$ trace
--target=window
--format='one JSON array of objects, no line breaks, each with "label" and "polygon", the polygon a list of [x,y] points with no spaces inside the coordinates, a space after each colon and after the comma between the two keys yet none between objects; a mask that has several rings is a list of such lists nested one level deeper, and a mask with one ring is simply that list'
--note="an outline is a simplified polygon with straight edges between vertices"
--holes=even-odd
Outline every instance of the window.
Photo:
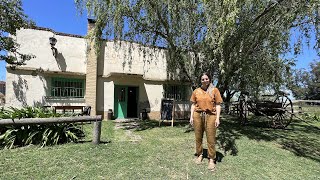
[{"label": "window", "polygon": [[188,86],[184,85],[165,85],[164,88],[164,97],[167,98],[171,98],[176,100],[185,101],[187,100],[187,92]]},{"label": "window", "polygon": [[58,78],[52,78],[51,95],[51,96],[56,97],[66,97],[83,98],[84,96],[84,80],[82,79],[76,79]]}]

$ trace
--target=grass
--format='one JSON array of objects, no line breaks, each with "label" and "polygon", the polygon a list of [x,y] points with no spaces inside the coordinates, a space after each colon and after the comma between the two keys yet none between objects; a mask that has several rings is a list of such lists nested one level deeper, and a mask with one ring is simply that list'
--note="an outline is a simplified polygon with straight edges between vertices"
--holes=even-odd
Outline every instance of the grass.
[{"label": "grass", "polygon": [[[294,111],[300,111],[302,113],[307,113],[311,115],[315,115],[320,116],[320,112],[319,110],[320,106],[318,105],[312,105],[304,103],[300,105],[297,103],[295,103],[293,107],[294,109]],[[301,109],[297,108],[300,107],[301,107]]]},{"label": "grass", "polygon": [[290,125],[287,130],[272,129],[261,127],[261,123],[252,118],[249,126],[240,126],[235,118],[228,116],[224,116],[221,121],[222,123],[219,129],[217,147],[218,153],[217,172],[212,173],[207,170],[207,162],[205,161],[200,165],[195,165],[193,161],[194,157],[194,133],[185,123],[177,124],[173,127],[163,124],[158,128],[158,122],[150,121],[141,122],[135,126],[129,126],[123,129],[115,129],[114,121],[103,122],[102,143],[97,146],[91,144],[92,134],[92,124],[83,125],[88,135],[83,143],[74,143],[42,148],[34,146],[0,151],[0,179],[214,179],[320,179],[320,135],[317,123],[312,125],[301,122],[295,122]]}]

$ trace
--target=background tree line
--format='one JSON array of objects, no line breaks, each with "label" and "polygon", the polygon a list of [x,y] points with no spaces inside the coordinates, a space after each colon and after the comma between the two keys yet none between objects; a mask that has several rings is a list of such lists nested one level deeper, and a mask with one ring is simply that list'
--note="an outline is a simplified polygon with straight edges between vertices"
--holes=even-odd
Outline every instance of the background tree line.
[{"label": "background tree line", "polygon": [[316,100],[320,100],[320,61],[314,61],[314,62],[310,64],[310,70],[308,71],[303,69],[295,70],[291,78],[292,78],[291,85],[290,83],[290,88],[295,98],[299,99]]}]

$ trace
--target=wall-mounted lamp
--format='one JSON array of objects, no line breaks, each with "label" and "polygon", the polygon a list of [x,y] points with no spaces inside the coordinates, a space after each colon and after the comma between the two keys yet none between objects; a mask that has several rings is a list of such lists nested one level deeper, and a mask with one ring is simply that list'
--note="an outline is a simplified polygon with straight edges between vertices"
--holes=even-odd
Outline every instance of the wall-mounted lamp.
[{"label": "wall-mounted lamp", "polygon": [[37,76],[38,74],[36,70],[33,70],[31,74],[33,76]]},{"label": "wall-mounted lamp", "polygon": [[49,40],[49,44],[50,42],[52,52],[54,57],[57,57],[57,48],[54,47],[57,41],[58,40],[54,37],[50,37]]},{"label": "wall-mounted lamp", "polygon": [[40,68],[34,69],[31,73],[32,76],[36,76],[40,73],[43,73],[44,71],[41,67]]}]

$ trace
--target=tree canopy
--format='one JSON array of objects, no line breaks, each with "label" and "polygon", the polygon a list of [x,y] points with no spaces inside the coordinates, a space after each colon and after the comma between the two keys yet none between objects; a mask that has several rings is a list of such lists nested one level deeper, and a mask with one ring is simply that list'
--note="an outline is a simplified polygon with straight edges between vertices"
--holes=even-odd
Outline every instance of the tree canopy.
[{"label": "tree canopy", "polygon": [[10,64],[14,66],[23,65],[25,61],[29,60],[35,56],[28,54],[23,54],[19,52],[19,44],[17,44],[13,38],[8,35],[16,35],[16,30],[23,28],[28,27],[33,24],[24,13],[22,7],[21,0],[2,0],[0,3],[0,52],[5,52],[8,54],[0,54],[0,60],[3,60]]},{"label": "tree canopy", "polygon": [[[86,8],[89,14],[97,20],[94,36],[108,39],[132,41],[145,45],[164,46],[169,52],[168,67],[169,74],[176,74],[178,68],[180,77],[189,80],[194,84],[198,84],[198,76],[205,71],[210,72],[217,80],[217,85],[222,94],[226,94],[225,101],[229,101],[236,91],[248,91],[256,93],[267,86],[277,90],[286,85],[294,59],[286,59],[284,54],[293,51],[298,55],[301,51],[301,44],[302,40],[309,42],[312,33],[316,34],[316,44],[315,48],[319,50],[320,44],[320,27],[319,18],[320,4],[318,0],[225,0],[155,0],[75,0],[80,11]],[[292,47],[289,41],[293,30],[300,32]]]},{"label": "tree canopy", "polygon": [[290,86],[290,88],[292,91],[295,98],[300,99],[315,100],[319,100],[320,98],[320,61],[315,61],[310,64],[310,71],[304,70],[303,69],[295,70],[293,74],[292,79]]}]

